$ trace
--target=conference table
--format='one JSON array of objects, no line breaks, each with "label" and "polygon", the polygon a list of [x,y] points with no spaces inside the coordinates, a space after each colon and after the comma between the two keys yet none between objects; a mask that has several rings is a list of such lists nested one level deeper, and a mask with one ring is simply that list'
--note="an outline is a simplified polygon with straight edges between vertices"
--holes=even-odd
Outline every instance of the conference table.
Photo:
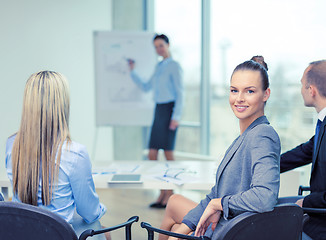
[{"label": "conference table", "polygon": [[[93,177],[96,189],[150,189],[197,190],[209,191],[215,183],[215,175],[220,161],[212,161],[208,160],[202,161],[187,160],[183,161],[179,160],[175,161],[151,161],[147,160],[141,161],[103,161],[93,162],[92,165]],[[281,174],[280,197],[287,196],[293,196],[297,194],[298,185],[309,185],[309,172],[301,168]],[[109,183],[114,174],[141,174],[141,181],[138,183]],[[1,191],[7,199],[9,195],[9,189],[11,188],[11,184],[7,177],[5,169],[0,166],[0,183]],[[163,176],[170,171],[172,171],[172,178],[164,178]],[[176,174],[178,178],[173,178]]]},{"label": "conference table", "polygon": [[[166,189],[199,190],[210,190],[215,182],[215,176],[219,161],[151,161],[147,160],[139,161],[120,161],[105,161],[93,162],[92,173],[96,189]],[[139,182],[127,182],[111,183],[110,181],[115,174],[124,174],[129,175],[138,174],[141,176]],[[5,169],[0,169],[0,185],[2,193],[3,193],[7,199],[11,185],[6,174]]]},{"label": "conference table", "polygon": [[6,172],[4,167],[0,167],[0,183],[1,191],[6,199],[8,198],[9,190],[8,190],[11,186],[11,184],[8,178],[7,177]]}]

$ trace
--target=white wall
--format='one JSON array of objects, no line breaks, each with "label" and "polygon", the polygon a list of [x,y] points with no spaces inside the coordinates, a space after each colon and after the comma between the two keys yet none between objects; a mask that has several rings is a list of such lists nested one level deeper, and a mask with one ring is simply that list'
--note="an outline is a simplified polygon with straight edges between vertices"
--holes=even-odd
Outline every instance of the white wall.
[{"label": "white wall", "polygon": [[[93,50],[93,38],[92,34],[94,30],[110,30],[112,25],[111,0],[27,0],[0,0],[0,71],[1,75],[0,82],[0,167],[3,167],[6,138],[18,130],[20,119],[24,86],[27,79],[32,73],[41,70],[54,70],[62,73],[67,77],[70,84],[71,98],[71,107],[70,130],[73,139],[87,146],[91,155],[95,133],[95,100]],[[112,132],[110,128],[103,128],[99,131],[96,154],[97,158],[109,158],[113,156]]]}]

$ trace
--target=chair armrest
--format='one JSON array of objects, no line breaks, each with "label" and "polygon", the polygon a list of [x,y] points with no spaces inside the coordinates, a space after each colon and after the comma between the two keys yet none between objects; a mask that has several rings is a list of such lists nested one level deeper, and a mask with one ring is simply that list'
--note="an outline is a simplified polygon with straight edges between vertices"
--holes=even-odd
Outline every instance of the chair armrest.
[{"label": "chair armrest", "polygon": [[107,232],[109,232],[125,227],[126,229],[126,240],[130,240],[131,238],[131,227],[134,222],[138,222],[139,218],[138,216],[133,216],[125,222],[118,225],[112,227],[106,228],[99,230],[94,230],[90,229],[86,230],[80,235],[79,240],[84,240],[91,236],[97,235],[100,234]]},{"label": "chair armrest", "polygon": [[301,196],[302,196],[303,192],[306,191],[310,191],[310,187],[306,186],[304,186],[300,185],[298,191],[298,195]]},{"label": "chair armrest", "polygon": [[[302,208],[304,213],[311,214],[315,214],[326,215],[326,208],[308,208],[304,207]],[[305,191],[310,191],[310,187],[304,186],[299,185],[301,186],[299,186],[298,195],[303,195],[301,194]]]},{"label": "chair armrest", "polygon": [[190,240],[209,240],[211,239],[205,236],[198,237],[181,234],[177,233],[172,233],[174,232],[167,231],[153,227],[148,223],[144,222],[142,222],[141,225],[141,227],[146,229],[148,233],[148,240],[154,240],[154,232],[155,232],[168,236],[177,237],[175,238]]},{"label": "chair armrest", "polygon": [[326,216],[326,209],[324,208],[309,208],[303,207],[302,209],[304,213],[313,214],[319,214],[323,215],[325,214]]}]

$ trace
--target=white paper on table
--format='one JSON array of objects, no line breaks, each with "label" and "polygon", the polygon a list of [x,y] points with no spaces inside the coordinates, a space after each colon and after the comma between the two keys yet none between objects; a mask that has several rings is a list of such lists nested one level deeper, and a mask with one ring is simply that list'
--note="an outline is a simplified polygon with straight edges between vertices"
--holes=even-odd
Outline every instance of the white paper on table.
[{"label": "white paper on table", "polygon": [[154,164],[156,165],[152,167],[146,172],[157,175],[162,175],[162,176],[167,172],[165,171],[169,170],[168,172],[174,171],[176,170],[180,170],[182,169],[186,171],[188,170],[188,166],[184,164],[180,163],[173,162],[175,163],[171,164],[165,163],[160,163]]},{"label": "white paper on table", "polygon": [[153,167],[148,170],[149,175],[148,176],[149,178],[161,180],[161,181],[173,183],[180,186],[184,184],[185,183],[189,183],[198,180],[196,176],[196,171],[193,171],[189,169],[187,165],[179,163],[174,163],[169,165],[168,163],[159,163]]},{"label": "white paper on table", "polygon": [[195,181],[199,179],[198,178],[194,176],[192,176],[185,174],[180,174],[177,178],[166,176],[155,176],[153,177],[162,181],[173,183],[179,186],[180,186],[186,183],[190,183]]}]

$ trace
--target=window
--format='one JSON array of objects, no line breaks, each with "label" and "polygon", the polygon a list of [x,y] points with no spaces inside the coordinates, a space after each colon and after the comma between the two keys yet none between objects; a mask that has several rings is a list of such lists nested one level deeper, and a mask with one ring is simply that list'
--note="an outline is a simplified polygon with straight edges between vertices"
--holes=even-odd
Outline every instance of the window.
[{"label": "window", "polygon": [[290,0],[286,1],[278,0],[271,1],[263,0],[251,0],[247,1],[235,0],[228,1],[211,1],[212,7],[211,40],[211,86],[212,91],[211,108],[211,155],[218,155],[222,154],[239,133],[238,121],[234,116],[228,104],[229,81],[232,72],[236,65],[256,55],[263,55],[269,66],[269,72],[272,94],[267,104],[266,113],[271,123],[280,135],[283,151],[290,149],[312,137],[316,120],[316,114],[314,109],[304,107],[300,91],[301,86],[300,79],[309,62],[325,58],[326,54],[325,44],[326,40],[326,16],[324,12],[326,2],[322,0],[307,1],[303,0]]},{"label": "window", "polygon": [[[176,146],[176,151],[195,153],[200,153],[200,130],[199,126],[200,116],[200,76],[201,26],[201,1],[199,0],[192,1],[186,0],[155,0],[155,31],[159,33],[164,33],[170,38],[170,46],[172,57],[181,64],[184,74],[185,97],[182,121],[183,125],[178,130]],[[194,124],[196,126],[188,126]]]}]

